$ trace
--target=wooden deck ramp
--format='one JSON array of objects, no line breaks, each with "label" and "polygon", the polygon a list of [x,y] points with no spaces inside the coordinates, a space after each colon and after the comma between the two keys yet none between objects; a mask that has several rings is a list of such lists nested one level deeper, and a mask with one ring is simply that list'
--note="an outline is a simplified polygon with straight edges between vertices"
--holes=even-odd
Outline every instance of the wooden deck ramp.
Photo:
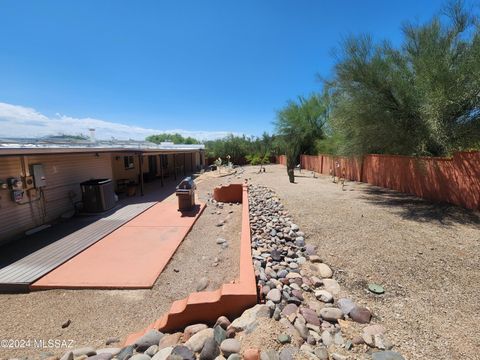
[{"label": "wooden deck ramp", "polygon": [[126,205],[107,216],[103,217],[88,225],[20,259],[0,269],[0,292],[25,292],[29,290],[29,286],[38,279],[45,275],[97,242],[157,203],[157,201]]}]

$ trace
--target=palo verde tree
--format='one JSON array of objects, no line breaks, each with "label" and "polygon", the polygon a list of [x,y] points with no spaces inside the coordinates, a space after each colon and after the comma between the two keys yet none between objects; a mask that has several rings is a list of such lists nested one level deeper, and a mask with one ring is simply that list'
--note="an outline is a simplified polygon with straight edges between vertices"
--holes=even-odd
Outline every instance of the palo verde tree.
[{"label": "palo verde tree", "polygon": [[324,137],[323,129],[328,117],[328,98],[326,94],[322,95],[314,94],[307,97],[299,97],[297,101],[289,101],[285,107],[277,113],[277,118],[275,123],[277,134],[283,139],[287,161],[287,172],[291,183],[294,183],[294,169],[301,153],[311,154],[315,152],[315,141]]},{"label": "palo verde tree", "polygon": [[376,43],[367,35],[347,38],[342,44],[334,70],[334,78],[325,84],[332,93],[335,105],[332,117],[332,128],[335,136],[334,147],[340,154],[386,153],[393,154],[442,156],[458,150],[473,148],[480,145],[480,35],[479,18],[466,8],[460,0],[449,3],[438,15],[425,24],[406,23],[403,27],[403,44],[398,48],[386,41]]}]

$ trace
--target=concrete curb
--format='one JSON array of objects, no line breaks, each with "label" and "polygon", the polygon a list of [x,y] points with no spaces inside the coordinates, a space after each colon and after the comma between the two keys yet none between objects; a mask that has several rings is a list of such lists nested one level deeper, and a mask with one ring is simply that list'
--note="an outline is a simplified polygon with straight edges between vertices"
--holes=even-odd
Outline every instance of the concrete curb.
[{"label": "concrete curb", "polygon": [[230,184],[230,185],[214,188],[214,199],[223,202],[242,202],[242,225],[240,251],[240,261],[239,278],[232,283],[222,285],[219,289],[213,291],[192,293],[184,299],[173,302],[169,311],[142,331],[128,335],[125,346],[133,343],[150,329],[157,329],[164,332],[171,332],[177,330],[183,330],[186,326],[196,323],[204,323],[213,325],[218,317],[224,315],[232,320],[241,315],[243,311],[257,303],[257,290],[254,270],[251,258],[251,237],[249,215],[248,184]]}]

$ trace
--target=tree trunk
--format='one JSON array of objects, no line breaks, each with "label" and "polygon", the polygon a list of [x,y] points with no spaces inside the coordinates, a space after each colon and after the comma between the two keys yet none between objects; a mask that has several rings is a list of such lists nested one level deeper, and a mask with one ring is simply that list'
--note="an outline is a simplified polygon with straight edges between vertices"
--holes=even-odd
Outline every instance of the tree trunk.
[{"label": "tree trunk", "polygon": [[294,169],[287,169],[287,171],[290,183],[294,183],[295,182]]},{"label": "tree trunk", "polygon": [[295,170],[295,157],[287,154],[286,164],[287,168],[287,172],[289,179],[290,183],[294,183],[295,181],[294,168]]}]

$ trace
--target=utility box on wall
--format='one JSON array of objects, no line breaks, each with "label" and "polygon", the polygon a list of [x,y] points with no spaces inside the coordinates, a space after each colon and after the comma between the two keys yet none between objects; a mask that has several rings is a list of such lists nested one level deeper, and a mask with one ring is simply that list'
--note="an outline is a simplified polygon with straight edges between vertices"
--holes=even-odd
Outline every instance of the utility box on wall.
[{"label": "utility box on wall", "polygon": [[34,180],[34,187],[37,188],[45,187],[47,184],[43,165],[41,164],[33,164],[31,168],[32,168],[32,172]]}]

